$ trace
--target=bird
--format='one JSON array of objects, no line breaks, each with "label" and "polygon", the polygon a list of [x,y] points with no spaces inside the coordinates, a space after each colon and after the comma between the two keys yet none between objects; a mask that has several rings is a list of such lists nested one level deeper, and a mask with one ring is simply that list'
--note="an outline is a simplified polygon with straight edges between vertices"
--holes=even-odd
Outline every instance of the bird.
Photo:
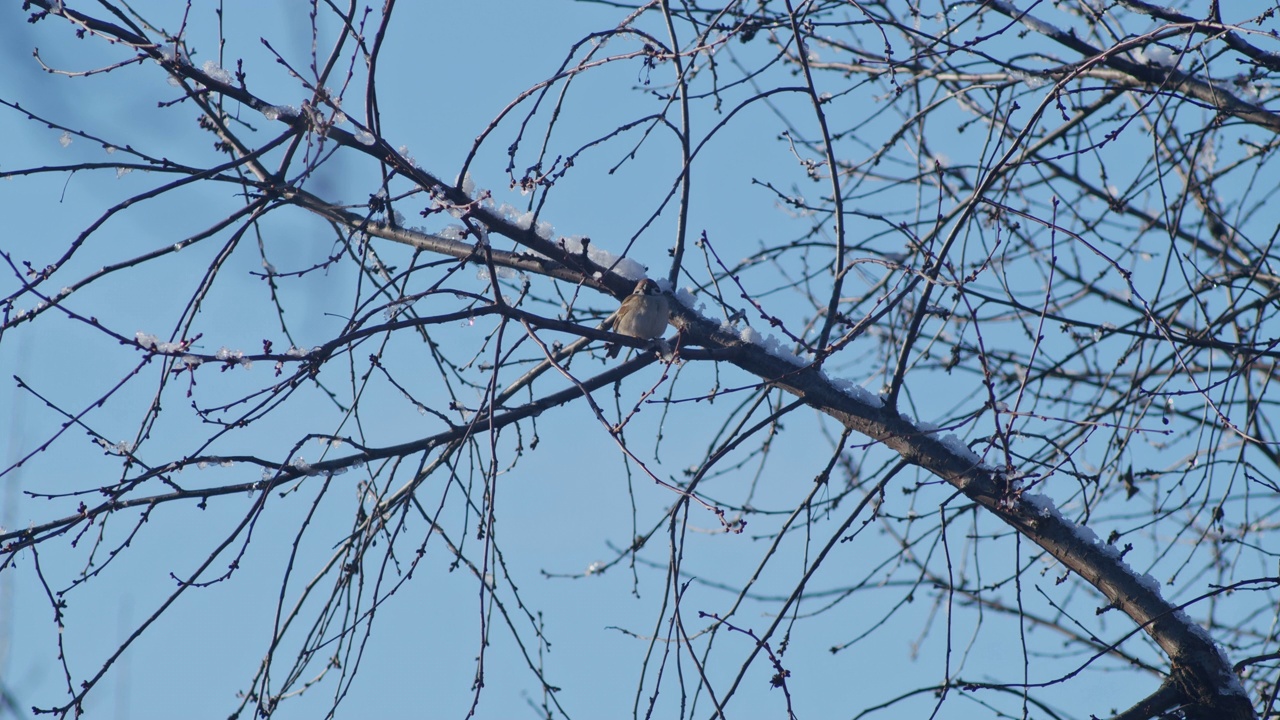
[{"label": "bird", "polygon": [[[653,280],[646,278],[639,281],[631,294],[624,299],[615,315],[613,330],[620,334],[641,339],[653,339],[662,335],[667,326],[670,309],[669,301]],[[617,357],[621,346],[611,343],[606,346],[606,355],[610,358]]]}]

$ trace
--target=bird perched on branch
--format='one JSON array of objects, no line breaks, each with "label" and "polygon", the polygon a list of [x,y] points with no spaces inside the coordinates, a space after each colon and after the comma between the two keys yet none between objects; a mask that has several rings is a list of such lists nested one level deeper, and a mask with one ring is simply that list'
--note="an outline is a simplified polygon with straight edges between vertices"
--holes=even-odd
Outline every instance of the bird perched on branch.
[{"label": "bird perched on branch", "polygon": [[[653,339],[661,336],[667,327],[670,308],[668,299],[653,280],[645,278],[639,281],[630,295],[625,298],[615,316],[613,330],[620,334],[641,339]],[[606,355],[610,358],[617,357],[621,346],[611,343],[606,346]]]}]

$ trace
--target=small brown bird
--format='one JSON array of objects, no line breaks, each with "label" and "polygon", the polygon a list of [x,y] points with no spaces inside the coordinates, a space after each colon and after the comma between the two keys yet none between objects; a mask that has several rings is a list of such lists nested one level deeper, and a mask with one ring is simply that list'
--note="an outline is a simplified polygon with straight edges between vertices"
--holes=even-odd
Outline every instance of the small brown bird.
[{"label": "small brown bird", "polygon": [[[660,338],[667,326],[670,308],[668,298],[662,294],[657,284],[652,280],[646,278],[639,281],[630,295],[624,299],[615,315],[613,330],[620,334],[642,339]],[[610,358],[616,357],[621,349],[618,344],[608,344],[606,348],[606,355]]]}]

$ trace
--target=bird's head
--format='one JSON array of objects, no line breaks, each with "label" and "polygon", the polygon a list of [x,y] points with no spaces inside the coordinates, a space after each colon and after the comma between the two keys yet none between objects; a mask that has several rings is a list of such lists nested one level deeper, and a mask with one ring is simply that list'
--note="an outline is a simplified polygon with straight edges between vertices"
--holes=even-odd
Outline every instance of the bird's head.
[{"label": "bird's head", "polygon": [[638,282],[633,291],[632,295],[638,295],[653,296],[660,295],[661,291],[656,282],[648,278],[644,278]]}]

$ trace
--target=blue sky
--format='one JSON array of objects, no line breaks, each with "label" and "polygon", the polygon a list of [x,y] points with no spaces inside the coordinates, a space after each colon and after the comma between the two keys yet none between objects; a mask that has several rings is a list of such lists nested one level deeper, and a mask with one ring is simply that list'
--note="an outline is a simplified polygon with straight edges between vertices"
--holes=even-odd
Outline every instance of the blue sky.
[{"label": "blue sky", "polygon": [[[572,718],[630,713],[639,667],[663,594],[662,570],[640,567],[635,589],[625,563],[599,577],[581,577],[591,563],[616,557],[605,544],[625,545],[633,531],[623,463],[582,407],[568,407],[540,419],[541,447],[502,480],[501,504],[526,510],[502,515],[502,546],[526,604],[543,612],[553,647],[543,660]],[[448,176],[457,169],[471,141],[513,96],[552,73],[573,40],[617,23],[618,11],[588,4],[478,3],[399,7],[381,62],[382,132],[429,170]],[[201,717],[225,717],[266,649],[279,592],[279,577],[308,503],[273,498],[232,581],[185,593],[125,654],[87,702],[89,717],[168,717],[178,708]],[[471,700],[479,631],[477,582],[464,571],[449,572],[443,543],[435,543],[415,581],[406,584],[381,613],[344,711],[355,716],[396,713],[463,716]],[[158,66],[75,79],[42,74],[28,53],[38,46],[46,63],[77,70],[98,67],[126,56],[98,41],[71,42],[61,23],[3,23],[6,73],[0,93],[51,119],[181,162],[201,162],[210,144],[187,108],[154,114],[155,103],[176,97]],[[248,498],[222,499],[203,511],[190,506],[158,508],[102,576],[68,594],[66,649],[74,683],[93,674],[116,645],[155,610],[179,577],[190,573],[248,509]],[[38,265],[54,261],[67,243],[106,208],[161,181],[154,174],[101,171],[10,180],[0,201],[17,221],[5,249]],[[119,353],[78,322],[49,315],[37,333],[25,327],[0,343],[0,365],[67,408],[87,406],[137,363],[137,353]],[[586,169],[568,176],[544,213],[561,234],[584,234],[607,246],[624,241],[652,212],[649,186],[670,184],[679,167],[671,137],[658,132],[635,161],[610,176]],[[118,330],[166,336],[214,248],[207,242],[82,291],[77,307]],[[65,277],[154,249],[201,231],[239,201],[225,188],[196,187],[113,218],[64,271]],[[64,701],[52,613],[29,562],[8,574],[4,677],[23,708]],[[692,223],[733,246],[754,243],[777,213],[766,193],[750,187],[750,175],[787,154],[783,145],[742,153],[728,141],[707,147],[707,162],[727,170],[725,183],[700,188]],[[300,91],[257,41],[266,36],[283,56],[305,65],[310,39],[288,5],[226,8],[226,59],[243,57],[255,92],[280,104],[300,104]],[[36,500],[17,495],[16,487],[58,492],[92,486],[121,470],[75,429],[7,480],[5,525],[72,513],[78,499]],[[268,300],[255,253],[236,253],[202,311],[203,349],[256,350],[263,336],[284,344],[276,318],[260,310]],[[479,717],[531,716],[540,691],[504,628],[492,631]],[[342,267],[292,283],[287,316],[301,346],[316,342],[340,324],[353,275]],[[110,162],[115,156],[83,137],[60,146],[63,132],[1,112],[0,125],[12,141],[0,166],[6,169],[55,163]],[[330,407],[313,395],[302,395],[289,413],[234,443],[236,451],[275,457],[305,432],[336,432]],[[318,506],[291,589],[310,578],[349,526],[353,483],[339,481]],[[269,258],[282,271],[321,262],[334,247],[325,225],[297,212],[271,227]],[[607,102],[585,113],[597,83],[637,84],[636,64],[586,77],[563,134],[606,132],[635,109]],[[52,433],[62,419],[9,382],[0,403],[12,409],[9,460]],[[154,376],[89,414],[91,426],[118,441],[131,441],[156,385],[154,365],[140,372]],[[380,395],[366,432],[383,444],[409,440],[438,428],[391,395]],[[688,569],[709,580],[734,581],[720,564],[742,565],[741,546],[761,547],[747,536],[707,535]],[[183,453],[203,430],[175,391],[147,447]],[[667,419],[668,465],[694,462],[706,443],[698,417]],[[198,375],[199,398],[208,404],[259,385],[271,368]],[[340,158],[312,187],[360,196],[377,176]],[[501,201],[519,202],[519,194],[505,192],[503,143],[489,143],[472,174]],[[39,558],[66,581],[89,562],[84,549],[96,528],[75,549],[55,542]],[[215,57],[211,8],[195,7],[189,26],[197,64]],[[670,212],[631,254],[663,274]],[[638,476],[633,495],[646,522],[674,496]],[[334,689],[323,685],[290,702],[284,717],[311,717],[329,704]],[[687,598],[700,609],[719,611],[730,594],[693,586]],[[141,13],[173,28],[181,9],[158,4]],[[658,408],[647,408],[633,425],[635,436],[656,433]],[[250,469],[184,483],[245,482],[259,473]],[[819,678],[797,672],[794,693],[812,697]],[[137,514],[109,524],[108,538],[132,531]],[[714,515],[694,510],[691,525],[716,530]],[[663,690],[659,714],[676,712],[677,693]],[[601,166],[621,159],[616,149],[581,161]],[[720,641],[736,658],[749,644],[739,636]],[[766,689],[769,667],[760,663],[750,689]],[[657,378],[652,371],[626,386],[633,396]],[[244,110],[246,122],[268,130],[269,122]],[[761,693],[772,708],[782,709],[780,693]],[[381,247],[386,257],[406,261],[400,248]],[[300,453],[313,461],[322,451],[312,443]],[[578,579],[543,579],[541,570]],[[663,542],[650,560],[664,564]],[[800,463],[786,470],[813,475]]]},{"label": "blue sky", "polygon": [[[633,573],[625,561],[598,576],[585,571],[658,521],[676,497],[627,466],[586,405],[555,409],[501,438],[497,537],[510,576],[500,578],[498,595],[526,643],[542,622],[552,647],[539,657],[570,718],[620,717],[649,701],[667,633],[666,539],[659,531]],[[350,530],[362,472],[308,479],[284,497],[273,493],[231,580],[188,591],[129,649],[86,703],[89,718],[226,717],[267,649],[278,605],[286,611]],[[626,13],[603,3],[482,1],[399,5],[381,60],[378,82],[383,136],[440,177],[453,178],[475,139],[515,96],[552,75],[576,40],[616,26]],[[913,612],[894,612],[909,593],[891,564],[898,541],[875,523],[833,551],[811,588],[853,588],[854,598],[827,610],[819,597],[798,608],[824,616],[792,625],[784,661],[800,717],[838,717],[955,675],[972,680],[1020,678],[1017,627],[969,607],[952,607],[950,657],[939,596],[926,582],[912,595]],[[428,549],[413,577],[382,606],[340,716],[464,717],[471,700],[483,616],[491,625],[478,718],[534,717],[542,695],[500,613],[482,603],[478,580],[452,563],[446,543],[411,517],[388,565],[393,583],[425,538]],[[215,155],[190,106],[155,107],[179,96],[156,65],[70,79],[41,72],[30,51],[52,66],[84,71],[129,57],[99,40],[78,40],[57,20],[28,25],[12,7],[0,28],[0,95],[45,118],[180,162],[207,163]],[[138,533],[101,576],[68,593],[66,653],[74,684],[89,676],[228,535],[256,500],[248,495],[212,499],[205,510],[179,503],[114,518],[103,531],[107,549]],[[7,378],[14,375],[115,442],[132,441],[162,379],[156,362],[99,408],[92,406],[142,359],[79,322],[51,313],[7,333],[0,344],[0,406],[9,408],[6,466],[57,432],[63,418]],[[742,534],[724,534],[714,514],[689,509],[682,614],[691,634],[707,627],[696,612],[725,613],[735,596],[714,584],[741,585],[831,454],[822,419],[804,411],[788,417],[785,443],[702,486],[707,497],[730,506],[746,496],[759,514]],[[763,245],[800,237],[809,225],[754,179],[775,179],[783,192],[816,195],[770,107],[754,103],[705,146],[696,165],[690,225],[732,263]],[[681,170],[677,143],[661,126],[623,163],[641,133],[630,133],[582,156],[552,193],[541,217],[561,235],[584,235],[615,251],[637,234],[630,256],[664,277],[676,221],[671,207],[644,227]],[[10,221],[3,249],[40,268],[112,205],[165,181],[161,174],[107,170],[14,178],[0,184],[0,207]],[[251,433],[236,433],[206,452],[281,458],[309,432],[365,437],[382,447],[442,430],[391,385],[370,384],[357,422],[309,385]],[[166,339],[223,241],[216,239],[112,276],[77,292],[71,307],[128,336],[140,331]],[[197,235],[244,202],[232,186],[208,184],[142,203],[109,219],[51,284],[56,288],[98,268]],[[23,709],[65,701],[52,612],[30,553],[1,578],[0,675]],[[296,4],[225,6],[224,68],[243,58],[252,91],[278,105],[299,105],[306,96],[258,38],[299,68],[307,64],[312,38]],[[75,426],[4,480],[2,524],[11,528],[73,513],[81,498],[32,499],[18,490],[58,494],[94,487],[124,471]],[[287,348],[252,236],[229,257],[199,316],[200,350],[259,351],[263,337]],[[553,156],[661,107],[662,72],[629,60],[576,79],[550,143]],[[746,392],[696,404],[646,405],[626,431],[633,450],[649,460],[661,429],[660,476],[674,481],[701,459]],[[308,348],[332,336],[362,299],[349,263],[288,281],[284,317],[294,342]],[[0,170],[120,158],[84,136],[69,138],[8,108],[0,112]],[[321,264],[338,246],[328,224],[297,210],[275,213],[260,225],[265,256],[282,273]],[[992,520],[958,512],[952,548],[963,571],[1002,577],[1027,556]],[[184,377],[169,382],[145,451],[155,461],[194,453],[210,428],[189,410]],[[811,536],[800,530],[783,539],[759,586],[766,596],[790,587],[861,495],[855,491]],[[359,205],[379,189],[376,164],[339,155],[308,186],[318,194]],[[274,381],[270,365],[201,371],[192,393],[203,408],[230,401]],[[470,175],[499,202],[520,203],[504,172],[517,112],[480,148]],[[96,527],[73,545],[70,537],[41,545],[38,561],[56,590],[107,558],[88,552]],[[443,402],[424,348],[407,335],[392,342],[383,362],[418,397]],[[781,717],[787,707],[765,659],[757,659],[735,701],[736,717]],[[754,381],[737,371],[690,364],[661,384],[657,397],[689,398]],[[1149,691],[1088,671],[1049,695],[1065,706],[1102,695],[1121,708]],[[419,491],[425,505],[442,507],[457,541],[479,551],[461,493],[439,472]],[[920,419],[941,420],[972,404],[972,386],[946,378],[909,396]],[[694,687],[689,657],[670,654],[653,717],[687,713],[675,674]],[[716,687],[725,687],[752,646],[744,634],[721,633],[709,666]],[[196,2],[187,21],[196,65],[218,57],[214,8]],[[893,487],[884,511],[902,518],[948,505],[950,488],[925,485],[909,497]],[[261,469],[234,465],[183,472],[177,481],[195,487],[256,481]],[[330,705],[336,687],[331,677],[284,705],[277,717],[314,717]],[[877,392],[886,368],[868,365],[869,353],[827,368]],[[853,234],[887,252],[903,241],[879,221],[855,216]],[[325,379],[349,394],[371,345],[334,364]],[[772,623],[773,600],[745,602],[735,622],[758,632]],[[182,5],[137,3],[140,14],[170,30],[183,21]],[[635,403],[661,376],[656,365],[623,383],[619,405]],[[437,340],[478,347],[484,323],[439,327]],[[1070,653],[1037,659],[1031,679],[1048,679],[1084,660]],[[1026,589],[1028,609],[1047,615],[1057,570],[1044,568],[1043,596]],[[449,219],[414,217],[423,201],[414,197],[399,205],[409,224],[438,232]],[[991,718],[978,698],[945,705],[947,718]],[[889,461],[888,454],[858,438],[849,451],[867,468]],[[944,128],[939,136],[957,158],[979,152],[976,131],[961,141]],[[308,440],[298,454],[311,462],[351,451]],[[378,243],[384,262],[403,268],[414,259],[404,247]],[[772,100],[791,117],[805,117],[803,96],[783,93]],[[769,309],[789,319],[806,311],[792,296],[778,295]],[[935,701],[928,694],[889,711],[927,715]],[[832,112],[866,112],[865,94],[835,100]],[[242,107],[239,118],[270,138],[271,121]],[[781,272],[764,265],[743,273],[764,287]],[[413,474],[408,466],[376,477],[396,488]],[[221,574],[243,540],[241,536],[203,578]],[[701,111],[694,122],[705,135],[724,115]],[[528,447],[535,429],[540,443],[508,471],[517,443]],[[1093,622],[1116,638],[1130,626],[1103,618]],[[351,91],[343,109],[362,118],[361,91]],[[849,293],[866,292],[873,276],[854,273]],[[870,127],[890,133],[900,119],[886,113]],[[871,194],[858,207],[874,213],[890,200]],[[841,654],[827,651],[866,632],[869,638]],[[537,145],[544,109],[520,157]],[[621,37],[607,51],[633,50],[638,41]],[[297,551],[282,601],[280,577]],[[1153,658],[1143,638],[1125,648]],[[655,17],[639,25],[665,38]],[[750,88],[726,91],[727,108]],[[480,277],[457,284],[485,292]],[[711,714],[705,694],[693,715]],[[565,385],[553,376],[537,394]],[[4,295],[16,281],[0,273]]]}]

